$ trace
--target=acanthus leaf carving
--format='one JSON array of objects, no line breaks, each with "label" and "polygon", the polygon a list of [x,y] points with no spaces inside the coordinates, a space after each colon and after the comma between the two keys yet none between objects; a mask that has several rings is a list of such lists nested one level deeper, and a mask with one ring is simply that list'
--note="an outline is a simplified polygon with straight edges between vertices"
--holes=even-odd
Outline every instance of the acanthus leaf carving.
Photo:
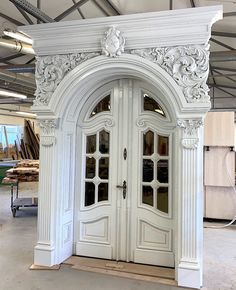
[{"label": "acanthus leaf carving", "polygon": [[50,146],[54,145],[56,141],[55,134],[55,129],[57,128],[58,120],[59,119],[43,119],[38,121],[40,129],[41,129],[40,140],[41,144],[44,146]]},{"label": "acanthus leaf carving", "polygon": [[93,53],[74,53],[72,54],[37,57],[35,76],[36,80],[37,88],[35,94],[36,98],[34,102],[34,106],[46,106],[49,102],[52,95],[55,90],[67,73],[69,72],[81,63],[89,59],[101,55],[95,52]]},{"label": "acanthus leaf carving", "polygon": [[176,82],[182,89],[184,95],[188,103],[199,102],[211,102],[208,93],[209,89],[206,83],[208,76],[208,69],[209,57],[208,46],[193,45],[191,46],[185,46],[158,48],[152,48],[131,50],[130,53],[138,55],[160,65],[164,69],[171,75]]},{"label": "acanthus leaf carving", "polygon": [[183,133],[184,131],[182,142],[181,142],[183,147],[187,149],[196,149],[198,145],[199,140],[198,135],[198,129],[203,125],[203,121],[200,119],[190,119],[188,120],[178,120],[177,123],[178,126],[183,129]]},{"label": "acanthus leaf carving", "polygon": [[106,35],[104,39],[101,40],[102,54],[103,54],[107,55],[105,56],[116,57],[120,55],[124,52],[125,40],[121,33],[115,26],[111,26],[105,34]]}]

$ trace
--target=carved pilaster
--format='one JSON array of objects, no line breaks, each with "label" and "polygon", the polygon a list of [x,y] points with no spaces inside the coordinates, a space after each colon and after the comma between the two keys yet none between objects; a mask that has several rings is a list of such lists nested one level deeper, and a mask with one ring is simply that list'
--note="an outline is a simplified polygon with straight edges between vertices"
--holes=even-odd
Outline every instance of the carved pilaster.
[{"label": "carved pilaster", "polygon": [[194,45],[192,46],[181,46],[175,47],[155,48],[151,48],[131,50],[130,53],[133,54],[138,55],[160,65],[170,75],[171,75],[176,82],[181,88],[186,99],[187,103],[202,102],[211,102],[208,93],[209,89],[206,83],[208,76],[208,69],[209,57],[208,46]]},{"label": "carved pilaster", "polygon": [[178,126],[183,129],[183,137],[181,142],[183,147],[187,149],[196,149],[198,145],[199,140],[198,135],[198,128],[203,125],[203,123],[201,119],[190,119],[188,120],[178,120],[177,123]]},{"label": "carved pilaster", "polygon": [[39,124],[41,131],[40,138],[40,142],[42,146],[50,146],[54,145],[56,141],[55,134],[55,130],[57,127],[58,119],[46,119],[42,120],[39,120]]},{"label": "carved pilaster", "polygon": [[[180,217],[179,240],[180,250],[178,270],[178,285],[196,288],[200,288],[201,284],[201,278],[202,274],[201,269],[202,241],[202,218],[203,210],[202,206],[203,186],[203,171],[202,148],[203,130],[200,129],[203,124],[202,119],[192,119],[188,120],[178,120],[180,147],[179,145],[180,166],[180,170],[179,174],[180,178],[180,200],[179,207]],[[187,280],[186,277],[190,277]]]}]

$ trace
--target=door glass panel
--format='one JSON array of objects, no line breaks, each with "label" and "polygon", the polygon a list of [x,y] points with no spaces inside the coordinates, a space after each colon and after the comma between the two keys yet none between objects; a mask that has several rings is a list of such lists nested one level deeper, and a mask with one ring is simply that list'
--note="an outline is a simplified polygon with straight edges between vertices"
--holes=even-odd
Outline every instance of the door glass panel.
[{"label": "door glass panel", "polygon": [[95,203],[95,185],[91,182],[85,182],[85,206],[87,206],[91,205]]},{"label": "door glass panel", "polygon": [[91,113],[90,117],[92,117],[101,112],[108,111],[110,111],[110,95],[108,95],[102,99],[94,108]]},{"label": "door glass panel", "polygon": [[102,130],[99,134],[99,149],[100,153],[105,154],[109,154],[109,133],[104,130]]},{"label": "door glass panel", "polygon": [[167,156],[168,154],[169,147],[168,142],[168,137],[163,136],[159,136],[158,134],[158,154],[161,156]]},{"label": "door glass panel", "polygon": [[148,159],[144,159],[143,162],[143,182],[151,182],[153,179],[153,161]]},{"label": "door glass panel", "polygon": [[98,202],[100,201],[104,201],[108,200],[108,183],[100,183],[98,186]]},{"label": "door glass panel", "polygon": [[86,157],[86,178],[94,178],[95,176],[96,160],[93,158]]},{"label": "door glass panel", "polygon": [[102,157],[104,158],[100,158],[99,163],[99,177],[102,179],[108,179],[109,177],[109,158],[107,157]]},{"label": "door glass panel", "polygon": [[90,154],[91,152],[91,154],[95,152],[96,150],[96,134],[94,135],[87,136],[86,141],[87,139],[86,148],[86,153]]},{"label": "door glass panel", "polygon": [[157,191],[157,209],[163,212],[168,213],[168,187],[159,187]]},{"label": "door glass panel", "polygon": [[157,180],[161,183],[168,183],[168,160],[159,160],[157,163]]},{"label": "door glass panel", "polygon": [[156,101],[145,93],[144,95],[143,93],[144,103],[144,110],[147,111],[151,111],[156,113],[160,115],[165,117],[166,116],[163,109],[162,108]]},{"label": "door glass panel", "polygon": [[153,188],[150,186],[143,186],[142,198],[142,202],[145,204],[147,204],[151,206],[153,206]]},{"label": "door glass panel", "polygon": [[153,154],[154,152],[154,133],[151,131],[147,131],[147,132],[143,134],[143,155],[147,155],[149,156]]}]

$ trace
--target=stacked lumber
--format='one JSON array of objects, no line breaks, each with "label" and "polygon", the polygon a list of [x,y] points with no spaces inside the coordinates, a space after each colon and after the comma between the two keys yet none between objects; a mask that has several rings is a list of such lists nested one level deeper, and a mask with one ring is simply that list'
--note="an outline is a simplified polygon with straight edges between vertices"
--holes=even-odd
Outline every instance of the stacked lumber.
[{"label": "stacked lumber", "polygon": [[20,152],[19,153],[22,159],[33,159],[38,160],[39,158],[39,135],[35,133],[34,127],[31,122],[30,120],[25,120],[24,129],[24,139],[22,139],[18,140],[18,145],[16,141],[15,148],[16,146],[16,152]]},{"label": "stacked lumber", "polygon": [[14,167],[6,171],[6,176],[3,181],[5,183],[15,182],[15,180],[18,180],[20,182],[38,181],[39,171],[39,161],[37,160],[22,160]]}]

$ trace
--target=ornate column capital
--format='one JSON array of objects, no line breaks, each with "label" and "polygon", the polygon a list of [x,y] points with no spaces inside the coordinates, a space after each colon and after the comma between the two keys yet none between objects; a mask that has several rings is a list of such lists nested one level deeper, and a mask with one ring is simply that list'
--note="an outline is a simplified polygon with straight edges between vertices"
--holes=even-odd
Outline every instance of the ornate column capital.
[{"label": "ornate column capital", "polygon": [[198,135],[198,128],[200,128],[203,124],[203,123],[202,119],[185,119],[183,120],[181,119],[177,121],[177,125],[182,129],[183,129],[183,137],[181,142],[183,147],[187,149],[196,149],[198,145],[199,140]]},{"label": "ornate column capital", "polygon": [[51,146],[55,144],[56,140],[55,134],[55,130],[57,127],[58,123],[58,119],[40,119],[42,120],[38,120],[39,126],[41,130],[40,139],[41,144],[44,146]]}]

